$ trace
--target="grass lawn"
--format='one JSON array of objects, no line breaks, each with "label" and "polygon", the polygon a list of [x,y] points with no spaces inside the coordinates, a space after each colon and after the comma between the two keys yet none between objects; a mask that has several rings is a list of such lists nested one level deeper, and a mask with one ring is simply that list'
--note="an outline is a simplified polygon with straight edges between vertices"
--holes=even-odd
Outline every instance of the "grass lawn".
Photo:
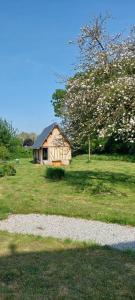
[{"label": "grass lawn", "polygon": [[36,213],[64,215],[112,222],[135,225],[135,162],[123,160],[119,158],[103,156],[93,156],[92,161],[89,163],[86,155],[75,157],[70,166],[66,168],[66,178],[59,182],[46,180],[43,175],[46,167],[34,164],[23,158],[17,166],[17,176],[0,178],[0,218],[5,218],[10,213]]},{"label": "grass lawn", "polygon": [[50,238],[44,239],[44,238],[11,234],[3,232],[0,236],[0,300],[27,300],[31,299],[36,300],[63,300],[81,299],[104,300],[130,300],[135,299],[135,254],[132,252],[124,252],[94,245],[68,241],[62,241]]}]

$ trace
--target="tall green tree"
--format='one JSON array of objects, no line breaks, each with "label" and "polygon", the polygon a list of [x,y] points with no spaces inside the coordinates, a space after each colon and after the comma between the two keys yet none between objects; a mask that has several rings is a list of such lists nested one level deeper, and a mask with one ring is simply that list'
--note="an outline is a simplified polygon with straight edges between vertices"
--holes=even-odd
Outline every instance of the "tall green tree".
[{"label": "tall green tree", "polygon": [[15,153],[17,148],[21,145],[20,141],[17,137],[17,130],[13,128],[12,124],[8,122],[8,121],[4,119],[4,121],[1,117],[0,122],[0,146],[4,146],[8,151],[10,153]]},{"label": "tall green tree", "polygon": [[37,134],[33,132],[27,133],[29,132],[22,132],[18,134],[17,137],[22,141],[22,145],[23,143],[26,139],[30,139],[34,142],[36,140],[37,136]]},{"label": "tall green tree", "polygon": [[54,110],[55,116],[60,117],[64,116],[63,115],[64,101],[64,99],[66,94],[66,90],[62,89],[56,89],[52,96],[52,100],[51,100]]},{"label": "tall green tree", "polygon": [[13,127],[11,123],[10,123],[6,120],[4,118],[4,121],[1,117],[0,122],[0,145],[4,145],[5,147],[10,148],[12,144],[12,141],[15,139],[16,135],[16,131]]}]

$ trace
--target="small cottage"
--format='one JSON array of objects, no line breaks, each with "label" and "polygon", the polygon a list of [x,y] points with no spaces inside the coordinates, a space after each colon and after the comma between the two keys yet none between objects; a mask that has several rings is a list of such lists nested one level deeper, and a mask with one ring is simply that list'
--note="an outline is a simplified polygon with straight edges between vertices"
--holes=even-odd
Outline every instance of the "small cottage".
[{"label": "small cottage", "polygon": [[37,138],[37,139],[32,147],[33,149],[33,156],[35,161],[41,164],[53,165],[57,166],[62,165],[68,165],[71,160],[71,147],[70,143],[61,130],[60,126],[56,123],[54,123],[49,126],[45,128],[42,132]]}]

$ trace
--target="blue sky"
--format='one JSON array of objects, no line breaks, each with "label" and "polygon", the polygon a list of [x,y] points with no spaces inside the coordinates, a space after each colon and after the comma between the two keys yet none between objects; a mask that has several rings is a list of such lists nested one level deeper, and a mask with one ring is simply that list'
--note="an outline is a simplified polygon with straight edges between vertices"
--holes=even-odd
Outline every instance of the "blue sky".
[{"label": "blue sky", "polygon": [[78,35],[81,26],[89,22],[89,20],[100,13],[110,12],[114,19],[111,21],[109,31],[116,32],[127,29],[131,25],[135,23],[135,0],[115,0],[111,1],[107,0],[12,0],[0,0],[0,117],[5,118],[13,123],[13,126],[21,131],[33,131],[38,133],[47,125],[55,120],[52,107],[50,102],[52,94],[56,88],[61,88],[60,80],[57,75],[68,76],[74,73],[74,65],[77,59],[78,53],[76,47],[68,44],[68,41],[73,39]]}]

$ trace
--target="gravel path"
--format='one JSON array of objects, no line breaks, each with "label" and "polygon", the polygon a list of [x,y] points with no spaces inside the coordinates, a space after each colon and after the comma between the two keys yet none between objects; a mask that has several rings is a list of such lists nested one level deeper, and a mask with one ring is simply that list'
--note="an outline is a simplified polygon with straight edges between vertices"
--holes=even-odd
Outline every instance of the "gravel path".
[{"label": "gravel path", "polygon": [[13,233],[19,233],[37,235],[45,237],[49,237],[48,236],[57,238],[64,239],[68,238],[73,240],[84,241],[93,241],[99,244],[104,245],[109,245],[116,248],[123,249],[135,249],[135,227],[123,226],[116,224],[111,224],[98,221],[92,221],[76,218],[72,218],[60,216],[50,215],[28,214],[30,215],[11,215],[5,220],[0,221],[0,230],[4,230]]}]

